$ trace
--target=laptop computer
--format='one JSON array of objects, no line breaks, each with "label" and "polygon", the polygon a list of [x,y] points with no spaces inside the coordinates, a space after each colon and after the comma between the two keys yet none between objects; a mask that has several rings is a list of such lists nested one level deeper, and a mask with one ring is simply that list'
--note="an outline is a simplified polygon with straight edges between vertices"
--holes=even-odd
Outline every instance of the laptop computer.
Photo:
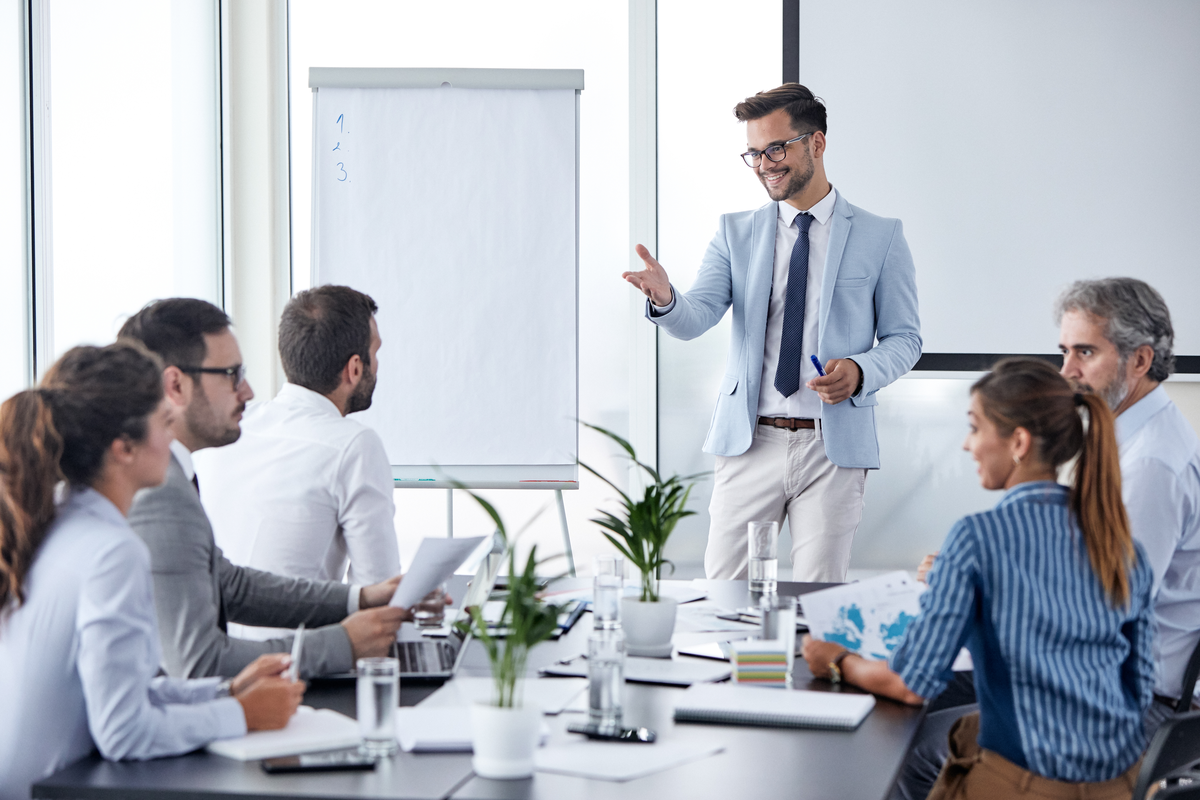
[{"label": "laptop computer", "polygon": [[399,662],[401,679],[436,680],[446,680],[454,675],[461,663],[471,636],[459,630],[457,623],[467,617],[467,608],[473,606],[482,608],[490,596],[503,561],[504,541],[498,534],[493,534],[491,551],[481,561],[445,637],[437,639],[407,640],[395,642],[393,653]]}]

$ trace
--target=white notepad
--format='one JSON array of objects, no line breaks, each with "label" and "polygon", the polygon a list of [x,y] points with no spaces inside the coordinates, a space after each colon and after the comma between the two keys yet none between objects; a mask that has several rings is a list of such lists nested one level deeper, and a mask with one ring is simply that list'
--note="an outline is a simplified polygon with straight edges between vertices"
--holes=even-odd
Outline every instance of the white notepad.
[{"label": "white notepad", "polygon": [[279,730],[250,732],[241,737],[216,741],[208,745],[207,750],[212,753],[240,761],[246,761],[353,747],[361,742],[358,724],[356,720],[329,709],[315,709],[302,705],[285,728]]},{"label": "white notepad", "polygon": [[470,707],[419,706],[397,708],[396,730],[401,749],[407,752],[471,752],[473,748]]},{"label": "white notepad", "polygon": [[716,723],[776,727],[819,728],[839,730],[854,730],[874,708],[875,700],[872,695],[803,691],[781,691],[764,687],[726,684],[698,684],[689,688],[675,704],[674,719],[679,722]]}]

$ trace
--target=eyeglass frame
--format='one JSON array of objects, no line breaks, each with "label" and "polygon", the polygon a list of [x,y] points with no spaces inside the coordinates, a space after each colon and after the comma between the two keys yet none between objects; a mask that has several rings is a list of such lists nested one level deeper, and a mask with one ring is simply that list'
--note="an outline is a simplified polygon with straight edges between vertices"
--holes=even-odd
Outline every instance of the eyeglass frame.
[{"label": "eyeglass frame", "polygon": [[215,374],[224,375],[232,381],[234,391],[236,391],[246,379],[246,370],[243,363],[228,367],[176,367],[182,372],[189,374]]},{"label": "eyeglass frame", "polygon": [[[787,145],[794,143],[814,134],[817,131],[812,131],[781,143],[769,145],[767,148],[761,151],[749,150],[742,154],[740,156],[744,163],[752,169],[760,166],[763,157],[773,163],[777,163],[786,158],[786,149]],[[776,147],[781,148],[782,155],[778,158],[772,158],[768,151]],[[752,163],[747,159],[747,155],[759,162],[757,163]]]}]

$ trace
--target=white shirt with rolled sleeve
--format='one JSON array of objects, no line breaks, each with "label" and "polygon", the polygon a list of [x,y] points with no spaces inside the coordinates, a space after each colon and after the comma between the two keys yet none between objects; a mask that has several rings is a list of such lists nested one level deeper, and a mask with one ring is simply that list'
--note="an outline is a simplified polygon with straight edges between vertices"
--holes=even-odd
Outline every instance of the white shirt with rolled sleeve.
[{"label": "white shirt with rolled sleeve", "polygon": [[[393,482],[388,456],[377,433],[356,420],[344,417],[329,398],[288,382],[273,400],[249,407],[242,422],[242,436],[232,445],[193,453],[203,504],[213,527],[216,543],[233,563],[282,575],[325,580],[343,580],[366,586],[400,574],[400,564],[394,523]],[[254,639],[278,634],[273,629],[230,627],[230,633]]]},{"label": "white shirt with rolled sleeve", "polygon": [[113,503],[91,488],[70,491],[26,576],[24,603],[10,605],[0,627],[0,685],[5,695],[0,704],[0,800],[30,797],[30,785],[98,749],[105,758],[137,760],[188,753],[216,739],[245,735],[246,725],[242,708],[235,698],[216,699],[220,678],[187,680],[158,676],[161,654],[153,596],[149,551]]},{"label": "white shirt with rolled sleeve", "polygon": [[1154,644],[1157,694],[1173,698],[1179,697],[1185,666],[1200,637],[1200,532],[1200,440],[1160,385],[1116,418],[1116,432],[1119,446],[1123,497],[1129,515],[1132,535],[1143,545],[1153,569],[1157,631]]}]

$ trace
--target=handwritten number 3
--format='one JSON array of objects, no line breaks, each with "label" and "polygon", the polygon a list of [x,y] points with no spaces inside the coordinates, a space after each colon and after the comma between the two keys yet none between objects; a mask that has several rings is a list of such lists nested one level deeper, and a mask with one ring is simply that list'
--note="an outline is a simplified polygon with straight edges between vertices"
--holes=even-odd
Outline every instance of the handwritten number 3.
[{"label": "handwritten number 3", "polygon": [[339,182],[343,182],[347,180],[347,174],[344,168],[344,162],[338,162],[337,166],[338,166],[341,176],[338,180]]}]

